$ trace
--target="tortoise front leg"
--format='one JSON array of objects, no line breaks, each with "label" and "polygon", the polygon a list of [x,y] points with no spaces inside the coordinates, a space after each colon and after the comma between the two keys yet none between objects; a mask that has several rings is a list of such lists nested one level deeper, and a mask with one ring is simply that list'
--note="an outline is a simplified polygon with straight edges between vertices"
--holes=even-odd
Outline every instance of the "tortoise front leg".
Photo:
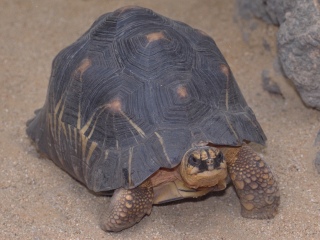
[{"label": "tortoise front leg", "polygon": [[276,214],[280,201],[279,191],[277,183],[268,165],[261,158],[258,154],[253,151],[248,145],[238,148],[231,148],[226,152],[226,156],[228,167],[228,171],[237,193],[240,199],[241,205],[241,215],[246,218],[265,219],[273,218]]},{"label": "tortoise front leg", "polygon": [[112,199],[107,212],[102,214],[100,222],[101,228],[105,231],[110,231],[117,232],[132,226],[138,222],[147,214],[149,215],[151,213],[153,201],[153,188],[149,184],[145,184],[137,187],[133,189],[127,189],[121,188],[116,190],[113,195]]}]

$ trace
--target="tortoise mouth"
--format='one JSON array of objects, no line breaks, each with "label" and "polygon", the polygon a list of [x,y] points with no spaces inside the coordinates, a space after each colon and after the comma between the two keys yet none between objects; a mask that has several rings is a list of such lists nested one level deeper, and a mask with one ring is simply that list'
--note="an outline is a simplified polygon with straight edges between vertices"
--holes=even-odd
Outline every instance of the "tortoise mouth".
[{"label": "tortoise mouth", "polygon": [[189,150],[185,154],[180,166],[180,173],[182,178],[187,185],[193,188],[204,187],[210,187],[215,185],[219,182],[225,180],[227,176],[227,167],[225,159],[223,154],[219,148],[208,146],[203,146],[199,147],[196,147]]}]

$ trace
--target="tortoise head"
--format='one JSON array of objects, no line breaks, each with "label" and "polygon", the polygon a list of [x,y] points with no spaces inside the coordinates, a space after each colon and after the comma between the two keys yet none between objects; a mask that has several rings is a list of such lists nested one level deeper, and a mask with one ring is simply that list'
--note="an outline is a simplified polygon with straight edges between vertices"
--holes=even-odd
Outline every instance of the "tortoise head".
[{"label": "tortoise head", "polygon": [[202,146],[200,147],[195,147],[188,150],[184,156],[180,165],[180,174],[183,180],[190,188],[194,188],[211,187],[219,184],[220,183],[224,182],[227,177],[227,166],[226,161],[222,152],[218,148],[209,146]]}]

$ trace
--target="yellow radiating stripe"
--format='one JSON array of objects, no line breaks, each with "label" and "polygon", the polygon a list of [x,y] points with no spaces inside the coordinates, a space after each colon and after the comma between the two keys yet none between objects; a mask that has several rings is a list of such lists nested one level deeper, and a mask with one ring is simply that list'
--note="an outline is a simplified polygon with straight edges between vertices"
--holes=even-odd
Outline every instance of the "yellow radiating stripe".
[{"label": "yellow radiating stripe", "polygon": [[58,115],[58,113],[60,106],[62,102],[62,98],[61,97],[55,108],[54,109],[54,114],[57,115]]},{"label": "yellow radiating stripe", "polygon": [[53,117],[53,127],[55,130],[57,125],[56,121],[57,123],[57,118],[59,109],[62,102],[62,97],[57,104],[54,110]]},{"label": "yellow radiating stripe", "polygon": [[[63,129],[65,136],[66,134],[66,130],[64,126],[63,125],[62,121],[62,117],[65,107],[64,103],[61,108],[61,110],[58,117],[58,124],[57,128],[58,126],[57,132],[58,130],[58,137],[59,145],[61,145],[61,128]],[[57,116],[57,112],[55,112],[55,119]],[[61,99],[58,104],[60,105],[60,103]],[[58,109],[57,110],[58,112]]]},{"label": "yellow radiating stripe", "polygon": [[239,139],[239,138],[236,132],[230,122],[227,116],[225,115],[226,120],[231,130],[235,136],[238,141]]},{"label": "yellow radiating stripe", "polygon": [[88,139],[84,136],[86,135],[80,134],[81,138],[82,155],[83,159],[86,155],[86,151],[87,143]]},{"label": "yellow radiating stripe", "polygon": [[161,135],[159,135],[156,131],[155,133],[157,137],[158,137],[159,141],[162,146],[164,154],[167,160],[171,166],[173,165],[166,151],[164,144],[163,137],[162,139]]},{"label": "yellow radiating stripe", "polygon": [[145,138],[146,136],[146,135],[142,129],[138,127],[138,125],[136,124],[127,116],[120,110],[120,112],[127,120],[135,130],[139,133],[141,137]]},{"label": "yellow radiating stripe", "polygon": [[47,119],[48,129],[50,129],[52,135],[53,133],[52,134],[53,131],[53,127],[52,129],[53,126],[52,119],[51,115],[47,113]]},{"label": "yellow radiating stripe", "polygon": [[[67,134],[66,131],[66,129],[62,122],[62,116],[65,108],[64,104],[59,114],[58,116],[58,114],[60,107],[63,101],[63,98],[60,98],[59,102],[57,104],[54,109],[53,116],[53,127],[52,132],[55,137],[55,138],[58,142],[60,146],[61,144],[61,132],[61,127],[65,135]],[[59,132],[56,132],[57,131]]]},{"label": "yellow radiating stripe", "polygon": [[229,76],[227,73],[226,78],[227,76],[226,91],[226,109],[228,112],[229,106]]},{"label": "yellow radiating stripe", "polygon": [[229,106],[229,102],[228,89],[226,89],[226,110],[228,111]]},{"label": "yellow radiating stripe", "polygon": [[220,64],[220,69],[222,73],[226,76],[227,79],[225,89],[226,87],[225,101],[226,107],[227,112],[229,108],[229,86],[230,88],[229,84],[230,80],[229,82],[229,67],[227,65],[223,64],[221,66]]},{"label": "yellow radiating stripe", "polygon": [[75,141],[72,141],[72,133],[71,126],[68,124],[67,123],[68,129],[69,140],[70,144],[71,142],[75,142],[76,139],[73,140]]},{"label": "yellow radiating stripe", "polygon": [[65,125],[66,124],[61,121],[59,121],[59,138],[60,140],[60,135],[61,129],[61,127],[65,136],[65,139],[67,137],[67,133]]},{"label": "yellow radiating stripe", "polygon": [[89,150],[88,154],[86,158],[86,161],[88,164],[88,160],[89,161],[91,157],[93,152],[97,146],[98,144],[96,142],[92,142],[90,147]]},{"label": "yellow radiating stripe", "polygon": [[106,160],[108,158],[109,152],[108,150],[105,151],[105,155],[104,159]]},{"label": "yellow radiating stripe", "polygon": [[80,110],[81,108],[80,103],[79,101],[78,112],[77,125],[77,129],[79,129],[80,131],[81,127],[81,114]]},{"label": "yellow radiating stripe", "polygon": [[257,128],[257,125],[250,119],[251,118],[246,115],[248,114],[242,114],[247,118],[245,119],[249,120],[252,125],[256,128]]},{"label": "yellow radiating stripe", "polygon": [[90,125],[93,119],[94,115],[94,113],[89,120],[88,122],[87,120],[87,122],[80,130],[81,133],[84,134],[86,132]]},{"label": "yellow radiating stripe", "polygon": [[75,148],[76,152],[75,150],[76,154],[78,151],[78,144],[80,144],[80,141],[79,143],[77,142],[81,140],[78,140],[78,134],[77,129],[73,127],[74,133],[74,138]]}]

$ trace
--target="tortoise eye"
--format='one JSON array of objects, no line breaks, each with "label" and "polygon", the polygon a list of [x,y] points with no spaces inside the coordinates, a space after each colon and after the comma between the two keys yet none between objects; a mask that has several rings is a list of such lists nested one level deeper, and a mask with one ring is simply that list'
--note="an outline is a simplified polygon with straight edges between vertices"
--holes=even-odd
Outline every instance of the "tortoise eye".
[{"label": "tortoise eye", "polygon": [[216,158],[216,162],[217,161],[221,163],[223,161],[224,157],[222,153],[223,152],[219,152]]},{"label": "tortoise eye", "polygon": [[195,166],[199,166],[201,163],[201,159],[198,159],[193,156],[190,156],[188,161],[190,165]]}]

